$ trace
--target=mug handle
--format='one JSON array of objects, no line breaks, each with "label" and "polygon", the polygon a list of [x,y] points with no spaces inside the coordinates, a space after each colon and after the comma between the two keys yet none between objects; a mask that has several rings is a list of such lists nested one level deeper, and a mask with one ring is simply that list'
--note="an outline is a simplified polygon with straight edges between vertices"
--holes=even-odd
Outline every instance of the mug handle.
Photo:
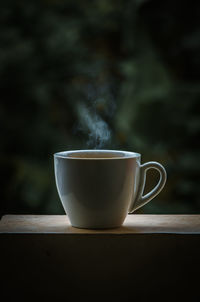
[{"label": "mug handle", "polygon": [[[163,188],[166,182],[167,176],[166,170],[165,169],[160,163],[156,162],[148,162],[140,166],[140,178],[138,190],[136,198],[133,203],[130,209],[129,208],[129,213],[133,213],[134,211],[148,203],[151,200],[160,193],[160,192]],[[150,192],[143,196],[144,189],[146,181],[146,171],[150,169],[156,169],[160,174],[160,178],[157,184]]]}]

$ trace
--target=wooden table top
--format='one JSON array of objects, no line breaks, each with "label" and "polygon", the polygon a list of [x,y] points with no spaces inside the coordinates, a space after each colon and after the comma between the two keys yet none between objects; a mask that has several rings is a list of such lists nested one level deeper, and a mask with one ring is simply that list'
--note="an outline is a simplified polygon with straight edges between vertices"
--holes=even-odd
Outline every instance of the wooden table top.
[{"label": "wooden table top", "polygon": [[182,234],[200,234],[200,215],[159,215],[145,214],[147,215],[139,214],[131,214],[133,215],[128,215],[123,225],[119,228],[94,230],[74,228],[70,224],[68,217],[65,215],[4,215],[0,221],[0,233],[28,233],[32,234],[37,233],[74,234],[117,234],[115,235],[128,234],[165,233]]}]

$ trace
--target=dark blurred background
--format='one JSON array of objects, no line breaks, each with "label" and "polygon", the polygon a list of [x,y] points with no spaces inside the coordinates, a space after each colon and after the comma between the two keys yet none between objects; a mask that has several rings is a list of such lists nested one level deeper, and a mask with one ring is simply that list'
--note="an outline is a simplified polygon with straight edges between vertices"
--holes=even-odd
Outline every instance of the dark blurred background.
[{"label": "dark blurred background", "polygon": [[[0,17],[1,21],[0,36],[0,117],[1,139],[0,155],[1,173],[1,213],[58,214],[64,213],[56,191],[53,166],[53,153],[65,150],[100,148],[136,151],[142,154],[142,161],[156,160],[162,163],[167,169],[168,180],[165,188],[158,197],[137,212],[144,213],[200,213],[200,152],[199,140],[200,126],[200,5],[199,1],[121,0],[42,0],[14,1],[9,0],[0,2]],[[148,172],[147,190],[154,186],[158,176],[152,172]]]}]

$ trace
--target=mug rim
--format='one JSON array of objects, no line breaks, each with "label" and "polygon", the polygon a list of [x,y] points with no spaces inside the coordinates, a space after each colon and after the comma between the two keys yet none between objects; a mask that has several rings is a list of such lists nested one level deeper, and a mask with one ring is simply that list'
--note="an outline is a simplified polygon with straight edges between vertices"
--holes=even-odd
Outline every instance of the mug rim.
[{"label": "mug rim", "polygon": [[[62,151],[54,153],[54,157],[59,158],[77,160],[115,160],[133,158],[140,158],[142,154],[135,152],[120,150],[102,149],[80,149],[78,150],[74,150]],[[121,153],[122,154],[125,156],[119,155],[120,156],[106,157],[76,157],[70,156],[68,155],[79,153],[97,153],[95,152],[104,153],[112,153],[116,155]]]}]

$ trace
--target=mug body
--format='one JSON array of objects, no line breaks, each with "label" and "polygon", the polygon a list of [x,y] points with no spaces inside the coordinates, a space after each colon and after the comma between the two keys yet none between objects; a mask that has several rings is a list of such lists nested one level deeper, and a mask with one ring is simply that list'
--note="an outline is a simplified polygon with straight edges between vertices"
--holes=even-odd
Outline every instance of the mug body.
[{"label": "mug body", "polygon": [[77,151],[71,151],[61,152],[54,154],[54,162],[56,183],[59,196],[65,211],[68,216],[72,226],[80,228],[91,228],[95,229],[102,228],[111,228],[118,227],[122,225],[128,213],[129,208],[137,193],[140,167],[140,154],[131,152],[107,150],[81,150]]}]

